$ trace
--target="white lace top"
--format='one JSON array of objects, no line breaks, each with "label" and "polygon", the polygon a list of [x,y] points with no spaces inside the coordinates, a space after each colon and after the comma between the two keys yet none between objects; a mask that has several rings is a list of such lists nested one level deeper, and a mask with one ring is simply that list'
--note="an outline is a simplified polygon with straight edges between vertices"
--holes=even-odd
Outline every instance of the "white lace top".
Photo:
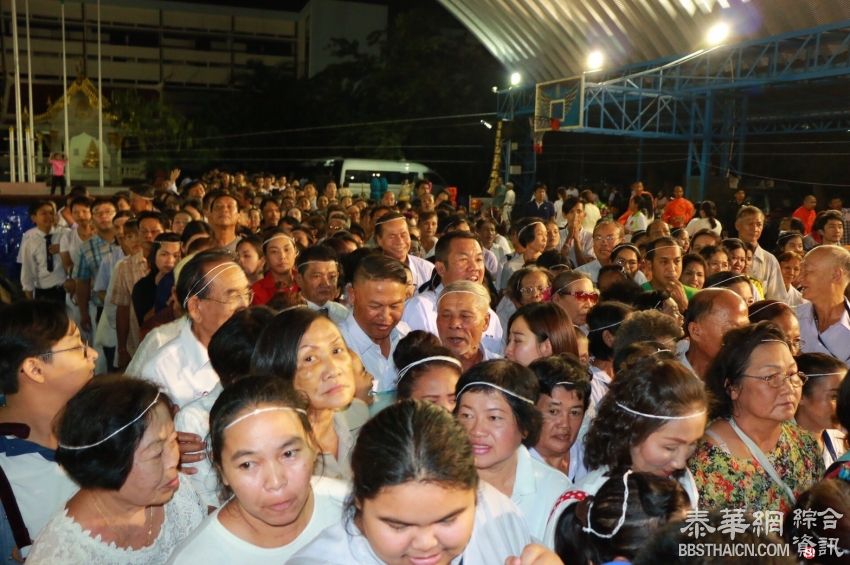
[{"label": "white lace top", "polygon": [[206,514],[200,499],[185,476],[181,475],[179,487],[172,500],[165,505],[165,518],[158,536],[152,545],[138,550],[120,548],[111,542],[107,544],[101,541],[100,536],[94,537],[71,517],[64,508],[51,519],[36,539],[27,559],[27,565],[49,564],[123,565],[162,564],[166,563],[173,549],[201,523]]}]

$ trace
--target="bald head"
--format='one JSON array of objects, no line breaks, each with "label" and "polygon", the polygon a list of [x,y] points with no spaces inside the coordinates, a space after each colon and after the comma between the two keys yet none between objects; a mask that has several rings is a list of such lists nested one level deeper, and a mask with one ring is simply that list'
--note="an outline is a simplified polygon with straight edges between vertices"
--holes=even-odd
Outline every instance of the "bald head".
[{"label": "bald head", "polygon": [[850,251],[836,245],[821,245],[808,252],[804,258],[799,279],[800,287],[803,297],[816,304],[828,304],[843,300],[842,296],[850,280]]},{"label": "bald head", "polygon": [[712,288],[703,290],[696,294],[689,304],[685,320],[685,328],[691,342],[691,346],[700,349],[705,356],[713,358],[719,351],[723,335],[730,330],[748,325],[748,311],[746,302],[737,294],[729,289],[721,288]]}]

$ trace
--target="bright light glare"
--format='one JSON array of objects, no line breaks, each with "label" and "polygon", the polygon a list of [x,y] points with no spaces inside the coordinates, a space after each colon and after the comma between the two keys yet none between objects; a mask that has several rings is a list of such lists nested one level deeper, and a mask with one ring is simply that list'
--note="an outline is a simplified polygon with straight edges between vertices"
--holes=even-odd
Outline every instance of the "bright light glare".
[{"label": "bright light glare", "polygon": [[517,72],[513,72],[510,76],[510,83],[512,86],[516,86],[520,84],[522,79],[521,73]]},{"label": "bright light glare", "polygon": [[708,30],[706,37],[708,44],[713,46],[722,44],[730,36],[730,29],[727,23],[722,22],[718,22]]},{"label": "bright light glare", "polygon": [[483,120],[480,120],[481,125],[488,129],[492,129],[493,125],[490,123],[482,119]]},{"label": "bright light glare", "polygon": [[595,50],[590,53],[587,58],[586,64],[587,70],[591,71],[601,69],[604,63],[604,55],[600,50]]}]

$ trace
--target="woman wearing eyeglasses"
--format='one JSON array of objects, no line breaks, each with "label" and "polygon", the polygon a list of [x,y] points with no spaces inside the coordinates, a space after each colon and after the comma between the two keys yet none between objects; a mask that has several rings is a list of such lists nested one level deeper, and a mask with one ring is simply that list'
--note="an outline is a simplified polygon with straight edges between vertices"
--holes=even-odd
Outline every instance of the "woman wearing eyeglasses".
[{"label": "woman wearing eyeglasses", "polygon": [[526,305],[550,300],[552,284],[552,274],[548,270],[535,265],[530,265],[519,270],[511,276],[504,291],[504,295],[497,306],[496,311],[503,328],[507,327],[510,317],[521,307]]},{"label": "woman wearing eyeglasses", "polygon": [[813,456],[820,451],[815,439],[792,421],[800,401],[802,388],[808,378],[798,368],[781,330],[771,322],[761,322],[743,328],[731,330],[724,335],[722,346],[706,377],[706,385],[716,400],[711,416],[716,419],[709,427],[689,462],[699,492],[701,509],[746,508],[750,511],[778,510],[786,512],[793,508],[797,496],[818,481],[824,470],[823,458]]},{"label": "woman wearing eyeglasses", "polygon": [[599,293],[595,290],[593,282],[588,275],[577,271],[562,272],[556,277],[553,283],[552,302],[566,311],[574,325],[587,334],[586,317],[589,310],[599,301]]}]

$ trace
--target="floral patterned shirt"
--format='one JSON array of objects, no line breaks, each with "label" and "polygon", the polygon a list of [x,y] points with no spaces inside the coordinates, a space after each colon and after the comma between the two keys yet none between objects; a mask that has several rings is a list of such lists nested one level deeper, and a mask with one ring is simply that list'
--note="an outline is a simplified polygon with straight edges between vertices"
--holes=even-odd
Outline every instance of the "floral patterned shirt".
[{"label": "floral patterned shirt", "polygon": [[[782,487],[774,482],[770,476],[754,457],[740,458],[731,454],[725,444],[720,444],[704,435],[688,463],[697,485],[701,509],[715,511],[725,508],[744,509],[748,511],[763,510],[777,510],[788,512],[793,506]],[[774,450],[765,454],[779,475],[797,497],[819,480],[824,471],[824,466],[817,441],[810,434],[791,422],[784,422],[781,427],[780,437]]]}]

